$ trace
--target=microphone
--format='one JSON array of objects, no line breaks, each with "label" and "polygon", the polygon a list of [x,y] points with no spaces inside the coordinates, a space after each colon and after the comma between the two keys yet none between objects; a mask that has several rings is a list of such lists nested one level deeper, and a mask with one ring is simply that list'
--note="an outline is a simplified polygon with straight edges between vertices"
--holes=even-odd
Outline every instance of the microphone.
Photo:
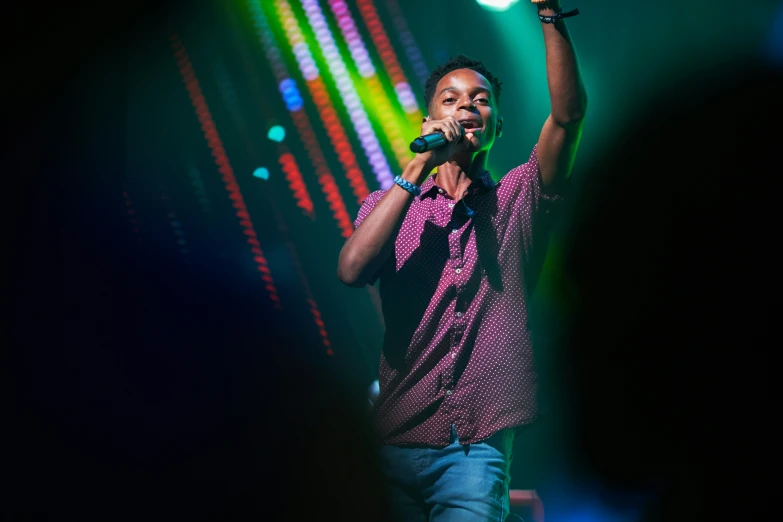
[{"label": "microphone", "polygon": [[448,142],[442,133],[437,132],[418,137],[410,143],[410,150],[415,153],[424,152],[428,150],[432,150],[446,146]]}]

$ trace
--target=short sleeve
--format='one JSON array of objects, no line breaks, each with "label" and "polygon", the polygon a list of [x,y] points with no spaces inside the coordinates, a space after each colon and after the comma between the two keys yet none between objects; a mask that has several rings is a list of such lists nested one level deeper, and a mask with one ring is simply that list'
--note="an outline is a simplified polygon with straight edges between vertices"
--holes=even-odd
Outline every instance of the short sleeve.
[{"label": "short sleeve", "polygon": [[533,149],[527,162],[509,171],[499,182],[499,197],[508,216],[508,227],[522,239],[522,257],[529,288],[534,288],[536,279],[547,251],[550,233],[556,217],[561,213],[565,199],[566,183],[557,184],[556,188],[552,186],[544,186],[541,176],[536,145]]},{"label": "short sleeve", "polygon": [[[388,190],[377,190],[369,195],[363,202],[359,210],[356,218],[354,222],[354,230],[358,227],[374,208],[379,201],[380,201],[387,191]],[[367,284],[374,285],[384,267],[381,267],[369,280]],[[388,266],[388,261],[384,266]]]},{"label": "short sleeve", "polygon": [[531,220],[526,225],[532,225],[532,221],[536,221],[535,216],[552,216],[562,207],[565,199],[568,183],[559,183],[555,186],[544,186],[541,175],[537,152],[538,144],[533,149],[526,163],[512,169],[501,179],[500,183],[502,192],[515,213],[522,213],[530,216]]},{"label": "short sleeve", "polygon": [[354,229],[358,228],[358,227],[369,214],[387,191],[385,190],[378,190],[373,192],[363,201],[356,218],[354,222]]}]

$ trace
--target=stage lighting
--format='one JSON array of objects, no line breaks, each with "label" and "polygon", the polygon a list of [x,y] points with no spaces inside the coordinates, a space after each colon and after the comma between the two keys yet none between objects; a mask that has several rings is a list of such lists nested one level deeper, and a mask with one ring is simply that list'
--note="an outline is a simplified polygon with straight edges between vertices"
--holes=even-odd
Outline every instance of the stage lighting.
[{"label": "stage lighting", "polygon": [[254,171],[253,176],[264,180],[268,180],[269,178],[269,170],[263,167],[259,167]]},{"label": "stage lighting", "polygon": [[479,5],[488,10],[495,11],[505,11],[520,0],[476,0]]},{"label": "stage lighting", "polygon": [[278,125],[273,125],[269,130],[267,136],[270,140],[280,143],[285,137],[285,130],[282,126]]}]

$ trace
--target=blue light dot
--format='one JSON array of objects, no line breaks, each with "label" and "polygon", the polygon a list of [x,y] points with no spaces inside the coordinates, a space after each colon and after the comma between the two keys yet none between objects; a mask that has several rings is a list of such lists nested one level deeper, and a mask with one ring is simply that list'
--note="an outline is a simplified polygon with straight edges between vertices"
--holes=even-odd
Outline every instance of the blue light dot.
[{"label": "blue light dot", "polygon": [[283,98],[288,107],[289,107],[293,105],[301,105],[302,103],[302,98],[298,96],[287,96]]},{"label": "blue light dot", "polygon": [[286,78],[280,82],[279,87],[280,90],[283,91],[290,89],[295,89],[296,87],[295,83],[292,79],[288,78]]},{"label": "blue light dot", "polygon": [[280,143],[285,137],[285,130],[282,126],[278,125],[273,125],[269,130],[267,136],[270,140]]},{"label": "blue light dot", "polygon": [[293,91],[287,91],[283,93],[283,96],[285,100],[292,100],[300,98],[299,94],[297,92]]},{"label": "blue light dot", "polygon": [[253,176],[262,179],[266,180],[269,179],[269,172],[266,168],[262,167],[259,167],[254,171]]}]

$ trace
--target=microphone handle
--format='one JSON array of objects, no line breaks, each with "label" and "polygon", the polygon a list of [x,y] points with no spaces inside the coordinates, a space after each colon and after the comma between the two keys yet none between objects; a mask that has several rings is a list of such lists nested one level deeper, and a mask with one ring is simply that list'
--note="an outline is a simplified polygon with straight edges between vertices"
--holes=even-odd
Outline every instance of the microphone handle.
[{"label": "microphone handle", "polygon": [[442,147],[448,144],[448,142],[442,133],[437,132],[421,136],[412,141],[410,145],[410,150],[415,153],[419,153]]}]

